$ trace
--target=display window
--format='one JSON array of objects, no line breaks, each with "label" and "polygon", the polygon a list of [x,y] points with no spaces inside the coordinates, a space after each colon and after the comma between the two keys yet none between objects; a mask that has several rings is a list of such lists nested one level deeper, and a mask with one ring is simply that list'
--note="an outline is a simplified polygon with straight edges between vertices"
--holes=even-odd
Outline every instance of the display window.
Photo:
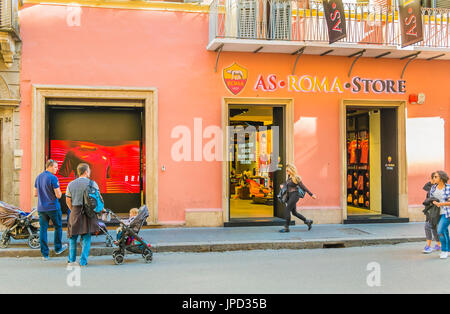
[{"label": "display window", "polygon": [[349,213],[370,213],[370,162],[369,157],[370,147],[369,136],[370,132],[369,127],[369,116],[368,112],[363,112],[356,110],[348,111],[347,118],[347,145],[348,149],[347,154],[347,201]]},{"label": "display window", "polygon": [[103,145],[93,142],[52,140],[50,144],[50,153],[52,157],[60,166],[57,176],[59,180],[62,193],[66,193],[67,184],[76,178],[77,174],[77,166],[81,163],[86,163],[90,165],[91,173],[91,179],[97,183],[102,194],[109,193],[140,193],[140,152],[139,141],[130,141],[103,143]]},{"label": "display window", "polygon": [[65,197],[66,190],[69,183],[77,178],[77,168],[80,163],[88,163],[91,171],[90,178],[98,184],[101,193],[107,207],[119,213],[127,213],[131,208],[140,206],[143,201],[143,180],[141,163],[145,162],[142,144],[143,144],[142,111],[137,108],[111,108],[107,107],[101,108],[50,106],[48,109],[49,113],[48,152],[48,157],[58,162],[59,168],[57,175],[63,196],[60,201],[63,213],[67,212]]}]

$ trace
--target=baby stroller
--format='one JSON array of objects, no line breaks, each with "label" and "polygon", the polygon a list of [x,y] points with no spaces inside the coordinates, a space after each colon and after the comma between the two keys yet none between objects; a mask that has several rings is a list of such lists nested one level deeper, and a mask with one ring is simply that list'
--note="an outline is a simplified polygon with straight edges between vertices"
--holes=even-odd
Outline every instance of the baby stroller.
[{"label": "baby stroller", "polygon": [[104,222],[99,221],[98,224],[98,226],[100,230],[94,234],[92,234],[96,236],[105,235],[106,239],[105,243],[106,247],[113,247],[113,244],[114,240],[110,234],[109,233],[106,226]]},{"label": "baby stroller", "polygon": [[105,243],[106,247],[113,247],[113,244],[114,240],[112,236],[108,232],[106,224],[103,221],[99,220],[97,224],[100,230],[93,234],[95,236],[105,235],[106,238]]},{"label": "baby stroller", "polygon": [[39,249],[40,247],[39,228],[36,226],[39,220],[33,216],[36,211],[36,208],[30,213],[25,213],[18,208],[0,201],[0,223],[7,228],[2,233],[0,241],[0,248],[6,248],[9,246],[11,238],[18,240],[23,239],[28,239],[28,246],[33,249]]},{"label": "baby stroller", "polygon": [[119,220],[121,230],[118,234],[118,237],[116,242],[117,248],[113,252],[112,256],[116,265],[121,265],[124,261],[125,253],[129,252],[133,254],[141,254],[147,264],[153,261],[153,253],[151,249],[151,245],[145,242],[138,234],[149,215],[147,206],[144,205],[140,208],[137,216],[129,222],[123,221],[116,215],[113,212],[109,211],[113,217]]}]

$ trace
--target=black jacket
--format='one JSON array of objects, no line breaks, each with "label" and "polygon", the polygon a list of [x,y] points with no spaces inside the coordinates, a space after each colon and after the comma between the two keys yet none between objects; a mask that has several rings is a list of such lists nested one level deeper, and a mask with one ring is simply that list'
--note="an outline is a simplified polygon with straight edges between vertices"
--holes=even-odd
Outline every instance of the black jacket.
[{"label": "black jacket", "polygon": [[424,189],[427,193],[427,198],[431,197],[430,196],[430,192],[433,185],[431,182],[429,182],[423,187],[423,191]]},{"label": "black jacket", "polygon": [[439,202],[440,201],[436,198],[432,197],[431,198],[427,198],[423,203],[424,207],[426,208],[422,211],[426,216],[426,221],[432,224],[433,225],[437,225],[439,222],[441,216],[440,213],[440,208],[432,203],[435,201]]}]

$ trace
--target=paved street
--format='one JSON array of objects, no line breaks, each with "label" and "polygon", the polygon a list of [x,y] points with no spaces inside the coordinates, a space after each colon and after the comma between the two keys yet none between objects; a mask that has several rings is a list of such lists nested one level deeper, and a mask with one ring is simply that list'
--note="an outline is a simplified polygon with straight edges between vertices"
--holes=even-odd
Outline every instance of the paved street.
[{"label": "paved street", "polygon": [[[217,253],[157,253],[152,264],[145,264],[140,256],[128,256],[124,265],[115,266],[110,256],[92,257],[89,266],[81,270],[81,287],[69,287],[66,282],[67,276],[72,273],[66,269],[65,257],[53,258],[46,263],[39,258],[0,258],[0,293],[55,293],[90,292],[115,293],[274,293],[450,293],[450,286],[448,276],[450,272],[450,260],[440,260],[437,253],[430,255],[421,254],[423,243],[408,243],[396,245],[363,247],[336,249],[244,251]],[[369,287],[367,283],[368,275],[371,283],[377,283],[376,277],[372,276],[375,268],[367,270],[367,266],[374,262],[380,267],[380,280],[381,286]]]}]

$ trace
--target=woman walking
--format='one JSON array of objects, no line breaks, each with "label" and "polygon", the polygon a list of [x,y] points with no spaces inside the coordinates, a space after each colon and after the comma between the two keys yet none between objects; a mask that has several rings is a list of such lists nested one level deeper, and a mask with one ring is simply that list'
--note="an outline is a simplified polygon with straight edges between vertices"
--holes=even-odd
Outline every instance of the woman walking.
[{"label": "woman walking", "polygon": [[[424,213],[426,216],[425,229],[426,241],[426,245],[423,251],[424,254],[429,254],[435,251],[441,251],[441,245],[439,237],[437,230],[437,226],[440,218],[440,208],[434,208],[432,210],[430,206],[435,207],[432,203],[433,198],[430,198],[430,194],[432,187],[438,183],[436,180],[440,177],[436,171],[431,174],[431,180],[425,184],[423,188],[427,193],[426,199],[423,204],[430,204],[425,208]],[[432,247],[432,243],[433,239],[437,242],[434,248]]]},{"label": "woman walking", "polygon": [[[311,230],[313,222],[297,212],[296,205],[300,198],[300,194],[298,188],[300,188],[305,192],[309,194],[313,199],[317,199],[316,195],[310,192],[303,183],[302,180],[298,174],[296,167],[289,163],[286,167],[287,176],[287,180],[285,184],[287,188],[288,197],[287,202],[285,209],[285,213],[286,223],[285,228],[280,230],[280,232],[285,233],[290,231],[289,229],[291,218],[291,213],[296,217],[303,221],[308,227],[308,230]],[[283,184],[281,187],[283,188]]]},{"label": "woman walking", "polygon": [[441,209],[441,218],[439,222],[437,230],[441,241],[441,252],[440,259],[447,259],[450,248],[450,239],[449,232],[448,228],[450,224],[450,184],[448,184],[449,177],[446,172],[442,171],[438,171],[435,174],[435,181],[436,185],[433,186],[430,192],[430,196],[439,199],[439,202],[435,201],[432,203]]}]

